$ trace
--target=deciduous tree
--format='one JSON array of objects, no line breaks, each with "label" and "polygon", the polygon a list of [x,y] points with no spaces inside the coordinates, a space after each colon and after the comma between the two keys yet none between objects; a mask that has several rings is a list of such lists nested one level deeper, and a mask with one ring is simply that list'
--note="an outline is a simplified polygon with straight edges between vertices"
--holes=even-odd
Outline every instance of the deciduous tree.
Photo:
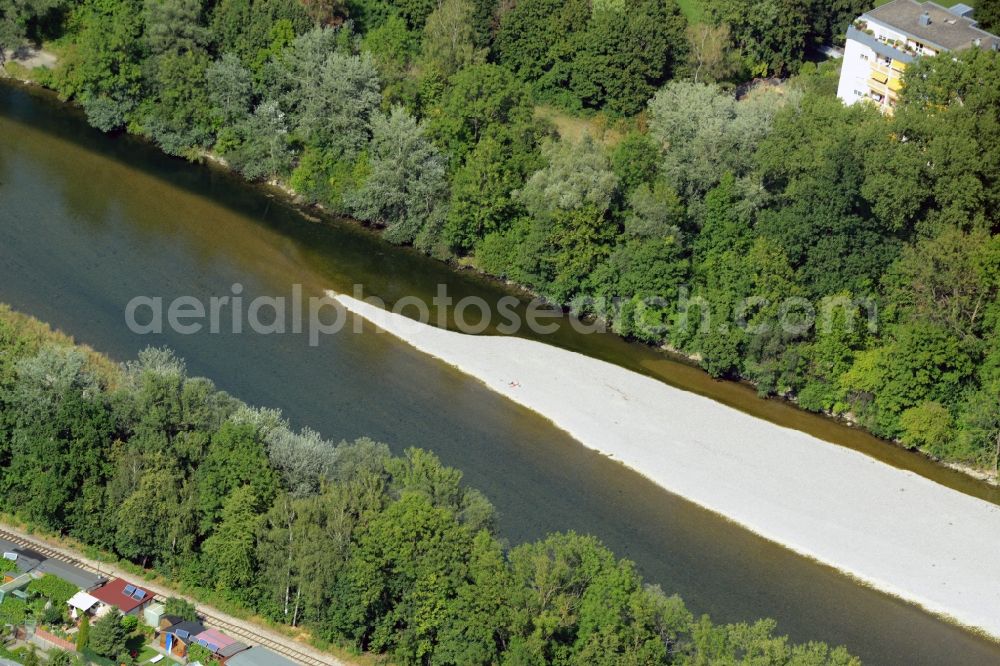
[{"label": "deciduous tree", "polygon": [[417,242],[419,246],[431,242],[435,233],[434,229],[443,223],[448,191],[445,159],[428,139],[423,125],[401,107],[396,107],[388,114],[375,114],[372,126],[373,136],[368,155],[369,174],[363,185],[351,198],[352,208],[358,216],[384,226],[387,240],[398,243]]},{"label": "deciduous tree", "polygon": [[144,35],[150,51],[157,56],[170,52],[179,53],[197,50],[206,46],[209,40],[208,30],[201,25],[202,5],[201,0],[144,0],[143,18],[145,23]]},{"label": "deciduous tree", "polygon": [[731,41],[729,24],[725,23],[714,25],[707,23],[695,23],[688,26],[686,33],[688,44],[688,56],[694,82],[715,82],[723,80],[734,72],[733,53],[730,48]]},{"label": "deciduous tree", "polygon": [[485,62],[486,51],[476,46],[472,19],[475,9],[470,0],[443,0],[428,17],[424,29],[420,66],[445,80],[466,66]]},{"label": "deciduous tree", "polygon": [[247,603],[251,603],[257,592],[257,564],[255,542],[257,532],[261,519],[258,513],[259,499],[253,487],[248,484],[234,489],[225,500],[218,525],[203,545],[206,579],[204,583],[234,599]]}]

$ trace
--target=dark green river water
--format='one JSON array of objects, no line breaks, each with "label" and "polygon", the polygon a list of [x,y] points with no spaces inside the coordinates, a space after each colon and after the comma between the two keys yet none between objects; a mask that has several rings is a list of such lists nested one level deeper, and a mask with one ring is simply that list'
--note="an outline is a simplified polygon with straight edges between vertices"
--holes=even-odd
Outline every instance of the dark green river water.
[{"label": "dark green river water", "polygon": [[[410,445],[431,449],[487,494],[498,508],[502,534],[513,543],[568,529],[595,534],[618,554],[634,560],[648,580],[683,596],[692,609],[728,622],[771,615],[794,640],[816,639],[846,645],[870,664],[1000,664],[1000,647],[774,545],[659,488],[614,462],[587,450],[540,417],[501,398],[474,381],[382,334],[337,334],[310,348],[304,335],[198,334],[135,335],[125,326],[124,305],[136,295],[210,297],[229,294],[234,283],[244,285],[244,296],[290,294],[291,284],[302,284],[307,295],[329,288],[347,291],[356,283],[391,302],[407,294],[429,298],[442,283],[453,296],[478,295],[493,301],[505,293],[500,286],[406,250],[392,247],[348,222],[309,220],[282,201],[219,170],[167,158],[145,143],[128,137],[107,137],[87,127],[76,111],[39,92],[0,84],[0,300],[46,321],[116,359],[127,359],[147,345],[169,345],[187,360],[191,373],[211,377],[220,387],[253,404],[280,407],[295,425],[311,425],[333,440],[367,435],[388,442],[396,452]],[[859,432],[774,401],[759,400],[748,387],[712,380],[700,371],[609,335],[580,335],[565,325],[547,341],[626,366],[764,418],[867,453],[977,496],[997,502],[996,491]]]}]

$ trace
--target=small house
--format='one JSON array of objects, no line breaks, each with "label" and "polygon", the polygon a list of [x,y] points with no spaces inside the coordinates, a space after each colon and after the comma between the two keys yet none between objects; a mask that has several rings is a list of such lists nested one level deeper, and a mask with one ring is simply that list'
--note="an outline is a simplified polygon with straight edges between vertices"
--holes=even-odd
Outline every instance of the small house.
[{"label": "small house", "polygon": [[206,628],[200,622],[184,620],[170,616],[162,616],[160,624],[161,628],[159,644],[168,654],[182,659],[186,657],[189,646],[195,643],[195,636],[203,632]]},{"label": "small house", "polygon": [[96,613],[101,616],[112,607],[117,607],[124,615],[140,616],[144,608],[151,604],[154,600],[154,595],[150,590],[140,587],[120,578],[115,578],[90,593],[101,603]]},{"label": "small house", "polygon": [[224,660],[247,647],[244,644],[216,629],[209,628],[203,631],[194,637],[195,642],[209,650],[216,659]]}]

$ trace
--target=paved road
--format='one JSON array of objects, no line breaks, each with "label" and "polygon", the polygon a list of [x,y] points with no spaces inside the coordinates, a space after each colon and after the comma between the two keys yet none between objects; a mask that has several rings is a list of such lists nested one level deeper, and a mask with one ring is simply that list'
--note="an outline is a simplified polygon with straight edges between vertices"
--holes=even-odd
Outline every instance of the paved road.
[{"label": "paved road", "polygon": [[[159,602],[169,596],[183,598],[196,605],[204,623],[209,626],[222,630],[227,634],[251,645],[260,645],[276,652],[304,666],[350,666],[350,662],[346,662],[324,652],[254,622],[229,615],[161,585],[143,580],[141,585],[154,592]],[[134,579],[134,575],[108,563],[88,559],[78,552],[35,535],[30,535],[15,527],[0,523],[0,537],[33,549],[49,557],[70,563],[106,576]],[[1,662],[0,666],[12,666]]]}]

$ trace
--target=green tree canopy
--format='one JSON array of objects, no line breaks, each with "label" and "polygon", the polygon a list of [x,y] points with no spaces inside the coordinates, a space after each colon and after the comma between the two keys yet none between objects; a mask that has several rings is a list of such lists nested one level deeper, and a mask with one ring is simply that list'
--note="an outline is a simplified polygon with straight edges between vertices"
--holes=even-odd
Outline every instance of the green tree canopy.
[{"label": "green tree canopy", "polygon": [[96,620],[90,627],[89,647],[97,654],[104,657],[112,658],[116,657],[125,650],[125,644],[127,636],[125,629],[122,625],[122,613],[115,607]]},{"label": "green tree canopy", "polygon": [[435,230],[442,222],[448,191],[446,172],[446,160],[428,139],[423,125],[401,107],[395,107],[390,114],[375,114],[372,128],[373,136],[368,155],[368,175],[363,185],[351,198],[353,211],[360,217],[385,226],[387,240],[399,243],[417,242],[420,246],[430,242]]}]

